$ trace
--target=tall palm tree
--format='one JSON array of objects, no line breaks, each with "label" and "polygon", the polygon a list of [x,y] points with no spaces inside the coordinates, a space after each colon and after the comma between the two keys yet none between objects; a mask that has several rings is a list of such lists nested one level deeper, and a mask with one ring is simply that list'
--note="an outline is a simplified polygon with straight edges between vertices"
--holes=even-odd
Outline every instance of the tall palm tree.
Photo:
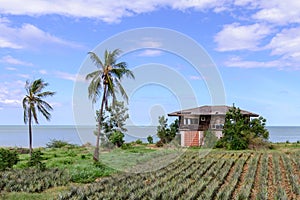
[{"label": "tall palm tree", "polygon": [[37,111],[38,111],[49,121],[51,116],[52,115],[48,112],[53,110],[53,109],[50,104],[42,99],[48,96],[52,96],[56,93],[55,92],[47,91],[43,91],[48,84],[41,79],[37,79],[32,82],[26,81],[25,88],[27,93],[23,100],[24,119],[24,123],[27,124],[28,122],[29,132],[29,143],[30,157],[32,154],[32,121],[34,120],[37,125],[38,123]]},{"label": "tall palm tree", "polygon": [[120,49],[116,49],[113,51],[104,51],[104,58],[103,62],[94,52],[89,52],[90,58],[97,67],[97,70],[86,75],[86,80],[91,80],[88,89],[88,93],[89,97],[92,101],[93,105],[95,103],[102,97],[100,110],[99,114],[100,118],[98,120],[98,129],[96,141],[96,146],[93,158],[95,162],[99,161],[99,141],[101,133],[102,123],[101,116],[103,115],[103,111],[107,106],[109,98],[112,98],[112,103],[116,102],[116,94],[118,91],[127,102],[128,98],[127,95],[121,84],[121,80],[124,75],[131,78],[135,78],[133,74],[127,67],[127,62],[121,62],[117,63],[117,57],[120,55],[121,51]]}]

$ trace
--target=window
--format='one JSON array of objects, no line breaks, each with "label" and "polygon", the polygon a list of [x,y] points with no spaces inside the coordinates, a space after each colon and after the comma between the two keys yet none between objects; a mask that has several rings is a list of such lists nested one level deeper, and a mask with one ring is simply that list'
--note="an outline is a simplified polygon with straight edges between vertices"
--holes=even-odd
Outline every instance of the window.
[{"label": "window", "polygon": [[212,124],[211,127],[213,129],[223,129],[224,125],[222,124]]},{"label": "window", "polygon": [[195,124],[199,124],[198,118],[184,118],[184,124],[187,125]]}]

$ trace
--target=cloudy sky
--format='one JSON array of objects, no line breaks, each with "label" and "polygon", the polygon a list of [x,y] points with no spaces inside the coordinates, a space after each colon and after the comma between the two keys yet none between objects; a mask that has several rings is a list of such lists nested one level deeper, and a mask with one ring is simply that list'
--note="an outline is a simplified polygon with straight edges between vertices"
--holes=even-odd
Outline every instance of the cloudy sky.
[{"label": "cloudy sky", "polygon": [[[234,104],[239,107],[259,114],[266,118],[269,125],[299,125],[300,113],[300,33],[300,2],[296,0],[273,0],[269,1],[255,0],[147,0],[134,1],[122,0],[115,1],[107,0],[65,1],[27,0],[26,2],[14,0],[0,0],[0,125],[23,124],[21,101],[25,94],[24,85],[26,80],[42,78],[49,83],[48,89],[57,92],[54,97],[47,99],[54,107],[51,123],[41,120],[41,124],[73,124],[78,122],[74,119],[73,106],[80,106],[72,102],[74,98],[86,99],[86,93],[74,95],[74,90],[79,90],[76,84],[85,82],[82,72],[88,57],[87,52],[94,50],[105,41],[117,38],[124,32],[149,27],[161,28],[185,37],[202,47],[215,66],[205,65],[209,72],[216,74],[218,80],[212,80],[200,68],[200,73],[191,61],[186,59],[189,55],[196,57],[202,53],[193,49],[181,53],[187,56],[181,57],[167,48],[162,48],[164,40],[172,40],[174,47],[186,48],[186,43],[180,39],[170,39],[165,36],[151,32],[133,38],[133,42],[141,44],[139,49],[128,51],[123,43],[119,41],[119,48],[127,50],[120,60],[128,63],[129,68],[137,72],[137,81],[148,79],[148,84],[142,84],[130,95],[129,104],[131,121],[138,124],[153,124],[158,115],[188,107],[181,101],[190,102],[190,96],[183,92],[190,87],[196,101],[195,106],[216,103],[213,99],[216,92],[211,89],[214,83],[219,85],[221,81],[225,96],[225,104],[230,105]],[[89,123],[93,124],[93,116],[85,116],[83,111],[74,109]],[[103,46],[110,51],[115,46]],[[88,108],[93,106],[88,102]],[[173,88],[178,86],[179,90]]]}]

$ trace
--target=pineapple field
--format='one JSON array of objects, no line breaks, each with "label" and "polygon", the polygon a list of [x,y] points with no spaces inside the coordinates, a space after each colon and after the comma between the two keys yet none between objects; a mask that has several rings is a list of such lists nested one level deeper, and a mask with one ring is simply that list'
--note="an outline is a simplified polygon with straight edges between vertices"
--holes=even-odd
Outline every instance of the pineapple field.
[{"label": "pineapple field", "polygon": [[199,150],[187,151],[179,158],[169,165],[155,171],[144,173],[120,173],[107,177],[97,179],[97,182],[81,186],[71,188],[67,191],[60,193],[57,198],[61,200],[70,199],[180,199],[184,200],[189,199],[272,199],[300,199],[300,151],[283,152],[275,151],[241,151],[231,152],[213,151],[205,155],[201,154]]}]

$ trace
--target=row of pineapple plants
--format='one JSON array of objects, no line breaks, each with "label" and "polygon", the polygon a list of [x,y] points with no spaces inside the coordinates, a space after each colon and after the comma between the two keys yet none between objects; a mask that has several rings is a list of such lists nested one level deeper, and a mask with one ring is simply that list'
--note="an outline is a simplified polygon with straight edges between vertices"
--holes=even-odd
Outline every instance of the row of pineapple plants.
[{"label": "row of pineapple plants", "polygon": [[261,164],[260,162],[261,167],[259,172],[258,173],[260,174],[259,179],[258,188],[258,192],[256,198],[256,199],[267,200],[269,195],[268,194],[268,178],[269,174],[268,163],[268,154],[264,153],[261,158]]},{"label": "row of pineapple plants", "polygon": [[297,174],[295,173],[291,163],[291,160],[284,154],[282,154],[281,157],[284,167],[287,173],[286,172],[286,177],[291,185],[292,191],[294,195],[295,196],[300,199],[300,189],[299,178],[299,174]]},{"label": "row of pineapple plants", "polygon": [[280,170],[280,166],[279,159],[280,155],[278,153],[274,153],[273,156],[273,169],[274,173],[273,180],[273,185],[277,185],[277,189],[275,193],[275,198],[278,199],[288,199],[286,192],[283,186],[282,179],[282,175]]}]

